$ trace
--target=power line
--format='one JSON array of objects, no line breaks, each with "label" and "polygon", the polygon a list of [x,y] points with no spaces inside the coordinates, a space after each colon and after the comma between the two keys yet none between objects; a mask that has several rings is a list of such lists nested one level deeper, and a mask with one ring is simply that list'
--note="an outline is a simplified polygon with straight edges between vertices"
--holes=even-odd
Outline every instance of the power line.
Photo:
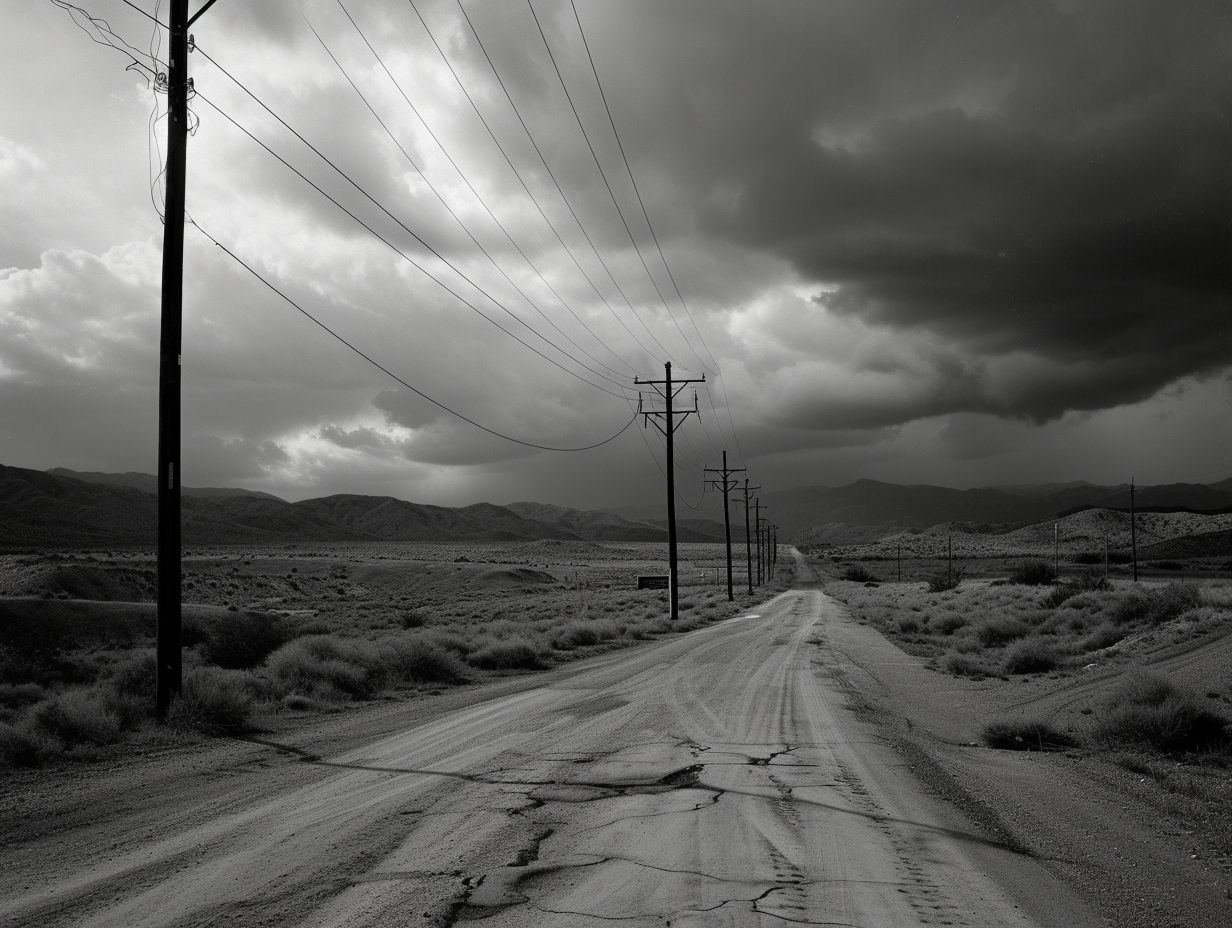
[{"label": "power line", "polygon": [[[577,259],[528,186],[489,124],[416,6],[414,0],[409,1],[429,37],[473,109],[512,171],[561,245],[603,303],[635,342],[649,355],[655,355],[628,326]],[[459,7],[510,104],[549,176],[586,241],[617,291],[628,306],[630,311],[665,356],[669,353],[641,318],[588,233],[576,211],[561,187],[519,111],[468,15],[458,0]]]},{"label": "power line", "polygon": [[600,162],[568,89],[534,8],[531,0],[526,1],[543,42],[576,121],[619,217],[633,247],[664,308],[680,333],[685,343],[705,369],[705,364],[690,343],[683,329],[668,305],[656,280],[650,270],[622,211]]},{"label": "power line", "polygon": [[[576,348],[596,363],[618,376],[617,372],[606,366],[578,344],[568,333],[564,332],[506,272],[460,218],[389,128],[314,27],[308,22],[309,27],[333,62],[387,135],[464,232],[494,267],[505,279],[541,317]],[[576,363],[596,376],[622,388],[626,385],[590,367],[575,357],[567,355]]]},{"label": "power line", "polygon": [[604,440],[584,447],[561,448],[537,444],[510,436],[483,425],[455,410],[410,384],[377,361],[315,317],[215,238],[190,217],[188,221],[208,239],[264,285],[280,297],[308,319],[373,366],[417,395],[465,422],[489,434],[510,442],[544,451],[561,452],[577,452],[591,450],[607,444],[614,440],[630,427],[637,418],[636,414],[617,432]]},{"label": "power line", "polygon": [[[716,376],[720,376],[718,363],[705,341],[704,337],[685,301],[661,247],[635,180],[612,116],[582,24],[574,0],[569,0],[596,83],[615,138],[645,221],[676,294],[702,345],[716,369]],[[727,397],[724,383],[720,380],[719,386],[723,393],[733,437],[743,463],[743,454],[740,450],[735,425],[730,413],[730,403]],[[719,422],[720,432],[723,428]]]},{"label": "power line", "polygon": [[624,399],[626,395],[617,393],[590,381],[552,359],[504,327],[435,276],[414,259],[383,236],[274,151],[231,117],[203,94],[197,95],[238,129],[334,204],[394,252],[423,273],[444,290],[478,315],[540,357],[574,377],[601,391]]},{"label": "power line", "polygon": [[[336,1],[391,82],[470,191],[526,263],[552,294],[568,311],[581,326],[618,361],[636,373],[636,368],[623,358],[605,341],[595,334],[534,263],[490,207],[407,94],[341,0]],[[587,352],[570,339],[572,343],[598,364],[617,376],[623,376]],[[420,170],[422,178],[432,186],[426,175]],[[554,328],[560,329],[545,315]]]},{"label": "power line", "polygon": [[[610,395],[623,396],[590,381],[544,354],[492,319],[370,226],[240,124],[203,94],[197,93],[200,98],[247,136],[347,214],[397,254],[417,268],[460,302],[533,352],[572,376]],[[286,128],[362,194],[412,237],[499,308],[524,326],[533,334],[566,356],[571,357],[532,328],[470,279],[390,212],[302,136],[275,114],[198,46],[198,50]]]}]

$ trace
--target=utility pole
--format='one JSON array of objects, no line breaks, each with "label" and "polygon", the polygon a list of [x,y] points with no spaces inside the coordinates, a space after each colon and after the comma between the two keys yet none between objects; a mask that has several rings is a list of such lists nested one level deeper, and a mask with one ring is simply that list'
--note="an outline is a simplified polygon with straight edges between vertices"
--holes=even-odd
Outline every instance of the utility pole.
[{"label": "utility pole", "polygon": [[[635,378],[635,384],[652,386],[665,403],[665,410],[644,410],[639,395],[639,412],[644,418],[644,426],[652,422],[664,435],[666,442],[666,464],[669,537],[669,585],[670,621],[676,621],[678,617],[678,583],[674,472],[674,433],[677,427],[675,417],[685,417],[698,412],[696,395],[693,409],[673,410],[673,400],[690,383],[705,382],[705,378],[673,380],[671,373],[671,362],[665,362],[665,381],[648,381]],[[661,416],[664,422],[658,421]]]},{"label": "utility pole", "polygon": [[755,501],[755,515],[754,530],[756,534],[757,560],[757,585],[761,586],[763,582],[762,555],[762,519],[760,515],[761,508],[759,496]]},{"label": "utility pole", "polygon": [[704,473],[714,472],[722,475],[718,478],[706,478],[706,482],[722,490],[724,502],[724,517],[726,548],[727,587],[728,601],[734,602],[730,522],[728,504],[728,493],[737,487],[736,482],[730,479],[733,473],[744,472],[745,468],[727,468],[727,453],[725,449],[722,453],[722,469],[704,468]]},{"label": "utility pole", "polygon": [[208,0],[191,19],[188,14],[188,0],[171,0],[168,11],[169,67],[166,78],[168,104],[160,331],[157,479],[156,715],[164,720],[173,698],[182,688],[181,597],[181,375],[183,264],[187,140],[188,136],[188,97],[192,82],[188,74],[189,28],[217,0]]},{"label": "utility pole", "polygon": [[1138,566],[1137,561],[1136,538],[1135,497],[1135,489],[1134,480],[1131,476],[1130,499],[1131,533],[1132,578],[1135,583],[1138,581]]},{"label": "utility pole", "polygon": [[167,150],[162,277],[159,381],[157,539],[156,715],[160,720],[165,718],[173,695],[180,692],[182,677],[181,618],[181,519],[180,514],[182,286],[187,132],[188,51],[187,40],[188,0],[172,0],[169,11],[169,46]]},{"label": "utility pole", "polygon": [[762,487],[750,487],[748,478],[745,478],[743,490],[745,518],[746,552],[746,575],[749,595],[753,595],[753,572],[751,546],[749,505],[750,492]]}]

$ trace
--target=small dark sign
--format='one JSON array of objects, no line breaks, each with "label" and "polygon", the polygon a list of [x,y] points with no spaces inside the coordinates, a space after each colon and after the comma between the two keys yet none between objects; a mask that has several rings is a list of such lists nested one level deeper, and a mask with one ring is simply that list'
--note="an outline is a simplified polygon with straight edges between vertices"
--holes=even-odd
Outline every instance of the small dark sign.
[{"label": "small dark sign", "polygon": [[669,575],[639,575],[637,579],[637,589],[669,589]]}]

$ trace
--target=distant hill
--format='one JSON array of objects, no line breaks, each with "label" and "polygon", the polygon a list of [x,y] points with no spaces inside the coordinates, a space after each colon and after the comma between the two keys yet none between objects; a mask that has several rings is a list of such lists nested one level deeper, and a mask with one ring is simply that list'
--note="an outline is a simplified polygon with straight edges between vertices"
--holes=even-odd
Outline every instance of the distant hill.
[{"label": "distant hill", "polygon": [[[157,494],[157,479],[155,475],[137,472],[128,472],[120,474],[93,472],[78,472],[65,468],[52,468],[45,472],[53,475],[71,478],[86,482],[115,486],[126,486],[153,494]],[[277,500],[285,503],[281,498],[268,493],[238,488],[198,488],[183,486],[181,490],[181,496],[204,497],[246,496]]]},{"label": "distant hill", "polygon": [[[181,500],[184,545],[281,543],[311,541],[492,541],[556,539],[576,540],[580,537],[556,525],[525,518],[503,507],[483,503],[458,509],[416,504],[387,497],[341,495],[292,503],[264,494],[187,496]],[[153,546],[156,542],[156,495],[122,483],[90,482],[56,474],[0,465],[0,547],[46,547]]]},{"label": "distant hill", "polygon": [[580,538],[591,541],[650,541],[655,542],[667,540],[666,530],[640,521],[632,521],[603,510],[578,510],[544,503],[516,502],[504,507],[524,518],[558,526]]},{"label": "distant hill", "polygon": [[[1129,486],[1098,486],[1082,482],[1039,488],[1050,492],[1034,492],[1028,487],[959,490],[925,485],[905,486],[864,479],[842,487],[800,487],[761,494],[784,541],[848,543],[869,534],[884,537],[905,529],[924,529],[946,522],[989,524],[1024,523],[1071,513],[1093,505],[1106,509],[1129,509]],[[1202,484],[1172,484],[1136,488],[1135,505],[1141,509],[1173,509],[1202,512],[1221,511],[1232,505],[1232,491]]]}]

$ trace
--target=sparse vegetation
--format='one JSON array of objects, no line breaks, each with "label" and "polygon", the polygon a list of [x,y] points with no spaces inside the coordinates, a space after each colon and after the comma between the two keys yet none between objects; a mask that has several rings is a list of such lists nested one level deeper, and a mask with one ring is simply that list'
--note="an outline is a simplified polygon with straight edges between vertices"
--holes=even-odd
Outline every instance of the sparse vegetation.
[{"label": "sparse vegetation", "polygon": [[1057,575],[1052,565],[1042,560],[1031,559],[1022,561],[1012,572],[1009,578],[1011,582],[1016,584],[1038,586],[1049,585],[1056,581]]},{"label": "sparse vegetation", "polygon": [[1134,667],[1126,673],[1100,714],[1093,734],[1097,741],[1108,747],[1143,746],[1165,753],[1185,753],[1225,751],[1232,747],[1232,720],[1207,706],[1197,694],[1176,685],[1164,676]]},{"label": "sparse vegetation", "polygon": [[[249,551],[186,551],[184,590],[199,601],[184,605],[185,672],[183,692],[173,703],[169,721],[183,732],[220,734],[243,731],[259,713],[332,710],[349,701],[370,699],[393,688],[437,687],[490,674],[544,669],[599,647],[614,647],[696,628],[748,607],[748,596],[730,605],[719,585],[686,576],[679,623],[667,622],[666,593],[633,589],[636,574],[654,572],[662,545],[550,542],[499,545],[332,545],[255,555]],[[0,556],[7,583],[29,598],[0,600],[0,767],[29,766],[68,756],[88,757],[152,724],[154,692],[154,608],[151,602],[90,602],[61,598],[81,590],[103,599],[150,599],[151,554]],[[681,557],[716,562],[720,545],[685,544]],[[777,582],[758,590],[758,599],[786,587],[788,570]]]},{"label": "sparse vegetation", "polygon": [[998,720],[986,725],[981,734],[984,741],[989,747],[1006,750],[1041,751],[1055,751],[1068,749],[1078,745],[1077,739],[1045,720],[1024,718]]}]

